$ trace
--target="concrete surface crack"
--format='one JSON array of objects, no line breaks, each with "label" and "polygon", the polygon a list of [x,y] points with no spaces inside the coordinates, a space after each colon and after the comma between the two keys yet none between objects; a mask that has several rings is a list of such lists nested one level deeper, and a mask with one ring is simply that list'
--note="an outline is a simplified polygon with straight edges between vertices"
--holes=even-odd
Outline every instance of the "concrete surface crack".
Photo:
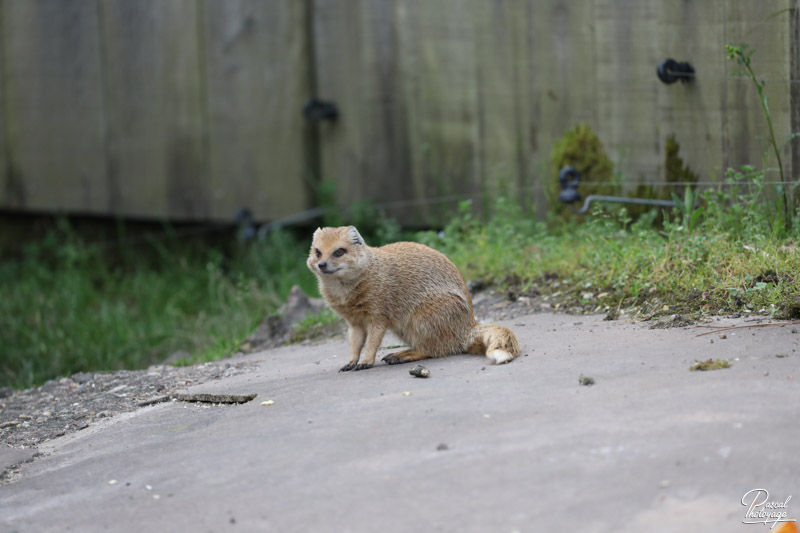
[{"label": "concrete surface crack", "polygon": [[143,407],[174,400],[188,402],[222,404],[244,404],[256,398],[257,394],[216,394],[202,393],[186,394],[181,393],[177,394],[167,395],[138,403],[138,407]]}]

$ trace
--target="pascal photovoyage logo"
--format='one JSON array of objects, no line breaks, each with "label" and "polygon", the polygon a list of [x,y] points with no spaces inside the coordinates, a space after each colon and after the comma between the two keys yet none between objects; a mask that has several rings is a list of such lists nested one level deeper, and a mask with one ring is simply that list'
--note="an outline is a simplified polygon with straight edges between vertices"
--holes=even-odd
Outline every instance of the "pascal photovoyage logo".
[{"label": "pascal photovoyage logo", "polygon": [[788,495],[784,500],[770,500],[770,495],[768,490],[761,488],[757,488],[749,491],[743,495],[741,502],[747,509],[742,523],[747,524],[761,524],[769,526],[771,530],[778,524],[798,521],[794,518],[788,518],[788,506],[792,496]]}]

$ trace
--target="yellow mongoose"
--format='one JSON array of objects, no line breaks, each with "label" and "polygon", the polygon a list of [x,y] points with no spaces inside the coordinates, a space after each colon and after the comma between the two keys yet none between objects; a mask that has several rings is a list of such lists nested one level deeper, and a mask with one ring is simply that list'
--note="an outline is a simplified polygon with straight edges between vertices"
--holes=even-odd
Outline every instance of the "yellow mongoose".
[{"label": "yellow mongoose", "polygon": [[386,330],[391,329],[411,348],[382,358],[387,364],[396,364],[461,353],[484,354],[495,364],[508,363],[519,355],[521,349],[512,331],[497,324],[479,325],[474,318],[471,298],[462,275],[454,264],[442,253],[424,245],[410,242],[399,242],[376,248],[367,245],[355,227],[320,228],[315,231],[307,265],[318,278],[320,292],[331,307],[349,323],[350,360],[340,371],[360,370],[372,367]]}]

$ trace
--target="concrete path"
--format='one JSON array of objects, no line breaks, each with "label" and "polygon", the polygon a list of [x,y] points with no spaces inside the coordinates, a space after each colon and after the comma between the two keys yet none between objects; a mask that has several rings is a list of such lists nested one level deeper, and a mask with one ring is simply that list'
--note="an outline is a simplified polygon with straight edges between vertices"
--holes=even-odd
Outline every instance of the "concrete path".
[{"label": "concrete path", "polygon": [[[0,489],[0,532],[111,531],[229,532],[238,531],[317,532],[384,532],[693,531],[768,532],[764,524],[746,525],[743,498],[752,488],[769,490],[769,501],[784,503],[788,518],[800,518],[800,336],[790,326],[744,329],[698,337],[699,329],[650,330],[641,325],[568,315],[532,315],[503,323],[517,331],[525,355],[507,366],[491,366],[478,356],[457,356],[425,363],[432,373],[428,380],[410,377],[408,364],[352,373],[337,373],[348,353],[344,342],[289,347],[247,356],[261,362],[260,371],[196,387],[191,392],[259,394],[253,402],[233,407],[175,402],[156,405],[93,426],[40,447],[41,456],[22,467],[22,479]],[[733,367],[713,372],[689,372],[695,359],[728,358]],[[579,375],[594,377],[594,386],[579,386]],[[749,324],[741,320],[714,323]]]}]

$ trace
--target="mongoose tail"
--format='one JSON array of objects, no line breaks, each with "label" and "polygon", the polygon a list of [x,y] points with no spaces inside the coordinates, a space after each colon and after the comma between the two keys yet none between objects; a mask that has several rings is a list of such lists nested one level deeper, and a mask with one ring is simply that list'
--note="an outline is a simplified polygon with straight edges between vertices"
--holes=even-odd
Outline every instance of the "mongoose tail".
[{"label": "mongoose tail", "polygon": [[472,354],[485,355],[493,364],[502,364],[510,362],[520,354],[520,346],[513,332],[508,328],[494,324],[488,324],[484,325],[478,324],[471,329],[468,338],[466,352]]}]

